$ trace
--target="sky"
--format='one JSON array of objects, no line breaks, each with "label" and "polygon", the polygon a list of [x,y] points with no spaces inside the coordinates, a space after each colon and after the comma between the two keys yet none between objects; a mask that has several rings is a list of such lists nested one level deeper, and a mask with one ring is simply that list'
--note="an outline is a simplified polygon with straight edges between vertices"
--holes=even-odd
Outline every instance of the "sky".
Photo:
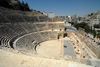
[{"label": "sky", "polygon": [[86,15],[90,13],[94,13],[95,12],[100,11],[100,0],[19,0],[20,2],[24,1],[26,4],[26,1],[29,5],[30,9],[36,10],[41,12],[45,11],[46,12],[54,12],[56,16],[64,16],[75,15],[76,14],[78,16],[82,16]]}]

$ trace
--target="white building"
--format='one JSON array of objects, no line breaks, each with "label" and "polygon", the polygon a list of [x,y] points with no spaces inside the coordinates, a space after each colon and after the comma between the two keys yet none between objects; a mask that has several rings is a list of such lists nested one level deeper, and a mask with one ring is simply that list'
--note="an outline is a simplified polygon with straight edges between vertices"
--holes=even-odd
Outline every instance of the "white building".
[{"label": "white building", "polygon": [[49,18],[54,18],[55,17],[55,13],[51,12],[49,12],[48,15]]},{"label": "white building", "polygon": [[65,27],[71,27],[71,24],[67,22],[65,23]]},{"label": "white building", "polygon": [[44,15],[49,17],[50,18],[54,18],[55,17],[55,13],[51,12],[47,13],[48,12],[43,12]]},{"label": "white building", "polygon": [[43,12],[43,13],[46,17],[48,14],[47,12]]},{"label": "white building", "polygon": [[100,14],[98,14],[97,17],[97,21],[99,21],[100,19]]},{"label": "white building", "polygon": [[71,17],[72,16],[68,16],[70,22],[72,20]]}]

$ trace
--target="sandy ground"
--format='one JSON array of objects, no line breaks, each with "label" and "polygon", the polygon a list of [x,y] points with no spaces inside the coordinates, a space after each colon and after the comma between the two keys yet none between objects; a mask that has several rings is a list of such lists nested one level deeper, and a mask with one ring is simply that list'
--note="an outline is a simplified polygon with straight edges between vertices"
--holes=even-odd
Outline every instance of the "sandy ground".
[{"label": "sandy ground", "polygon": [[70,38],[66,37],[58,40],[54,40],[46,41],[40,44],[40,46],[38,45],[36,49],[38,54],[39,55],[44,57],[57,58],[63,58],[63,47],[62,40],[70,40]]},{"label": "sandy ground", "polygon": [[62,47],[61,41],[55,40],[49,40],[51,41],[47,41],[40,44],[40,47],[38,44],[36,51],[37,49],[37,53],[42,56],[54,58],[60,58],[61,53],[62,49],[61,45]]}]

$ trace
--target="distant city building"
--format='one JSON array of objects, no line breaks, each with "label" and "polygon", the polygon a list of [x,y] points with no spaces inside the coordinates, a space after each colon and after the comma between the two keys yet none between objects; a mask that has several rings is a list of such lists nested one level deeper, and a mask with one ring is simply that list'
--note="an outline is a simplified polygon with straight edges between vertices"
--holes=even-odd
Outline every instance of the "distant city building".
[{"label": "distant city building", "polygon": [[84,19],[89,19],[90,17],[88,15],[84,15]]},{"label": "distant city building", "polygon": [[78,18],[74,18],[76,19],[72,19],[72,22],[76,23],[77,21],[78,23]]},{"label": "distant city building", "polygon": [[44,15],[49,17],[50,18],[54,18],[55,17],[55,13],[51,12],[47,13],[48,12],[43,12]]},{"label": "distant city building", "polygon": [[71,20],[71,16],[68,16],[69,20],[70,23],[72,19]]},{"label": "distant city building", "polygon": [[51,12],[49,12],[48,15],[49,18],[54,18],[55,17],[55,13]]},{"label": "distant city building", "polygon": [[97,19],[99,22],[100,18],[100,14],[97,15]]},{"label": "distant city building", "polygon": [[48,14],[47,12],[43,12],[43,13],[46,17]]},{"label": "distant city building", "polygon": [[75,19],[76,17],[76,15],[74,15],[70,17],[72,18],[70,19]]},{"label": "distant city building", "polygon": [[71,24],[67,22],[65,23],[65,27],[71,27]]},{"label": "distant city building", "polygon": [[97,15],[97,20],[99,23],[99,28],[100,26],[100,14]]},{"label": "distant city building", "polygon": [[62,21],[66,20],[67,22],[68,20],[68,16],[55,16],[58,18]]},{"label": "distant city building", "polygon": [[71,15],[73,16],[55,16],[58,18],[62,21],[73,22],[77,22],[78,18],[77,19],[76,15]]}]

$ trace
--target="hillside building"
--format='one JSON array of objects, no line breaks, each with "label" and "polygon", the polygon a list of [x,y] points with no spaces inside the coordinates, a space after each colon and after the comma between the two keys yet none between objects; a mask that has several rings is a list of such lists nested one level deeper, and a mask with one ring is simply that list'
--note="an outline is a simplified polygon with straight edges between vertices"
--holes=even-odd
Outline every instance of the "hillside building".
[{"label": "hillside building", "polygon": [[48,14],[47,12],[43,12],[43,13],[46,17]]},{"label": "hillside building", "polygon": [[48,15],[49,18],[54,18],[55,17],[55,13],[51,12],[49,12]]},{"label": "hillside building", "polygon": [[44,15],[49,17],[50,18],[54,18],[55,17],[55,13],[51,12],[47,13],[48,12],[43,12]]}]

